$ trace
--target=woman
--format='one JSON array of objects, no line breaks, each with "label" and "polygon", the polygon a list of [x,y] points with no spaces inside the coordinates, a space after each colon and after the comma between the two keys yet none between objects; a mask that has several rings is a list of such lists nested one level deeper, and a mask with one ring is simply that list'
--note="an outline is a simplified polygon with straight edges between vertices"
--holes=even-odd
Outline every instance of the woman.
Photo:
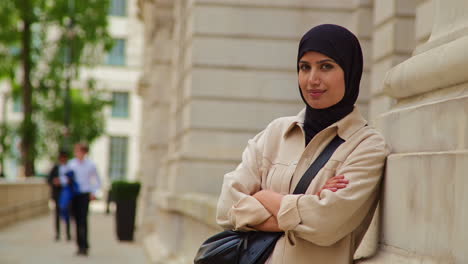
[{"label": "woman", "polygon": [[[297,116],[279,118],[270,123],[266,129],[249,141],[242,157],[242,162],[235,171],[226,174],[218,203],[217,222],[226,229],[243,230],[254,230],[271,232],[284,231],[285,235],[277,242],[274,251],[266,263],[301,263],[339,264],[352,263],[354,254],[371,220],[377,201],[379,185],[388,150],[382,136],[370,127],[354,105],[357,99],[363,66],[362,53],[358,39],[348,30],[340,26],[327,24],[314,27],[302,37],[299,46],[297,64],[299,89],[306,106]],[[293,191],[302,176],[314,160],[336,135],[345,141],[338,148],[310,184],[305,194],[295,195]]]}]

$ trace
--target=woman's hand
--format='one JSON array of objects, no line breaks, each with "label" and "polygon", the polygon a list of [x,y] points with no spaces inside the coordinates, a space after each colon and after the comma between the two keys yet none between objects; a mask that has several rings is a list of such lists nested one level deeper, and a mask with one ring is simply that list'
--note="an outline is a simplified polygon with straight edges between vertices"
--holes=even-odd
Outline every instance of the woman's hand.
[{"label": "woman's hand", "polygon": [[53,178],[52,182],[54,186],[60,186],[61,184],[59,178]]},{"label": "woman's hand", "polygon": [[333,192],[336,192],[337,190],[345,188],[349,182],[347,179],[345,179],[344,175],[337,175],[339,176],[335,176],[329,179],[328,180],[325,184],[317,193],[318,196],[320,196],[321,192],[324,190],[329,190]]}]

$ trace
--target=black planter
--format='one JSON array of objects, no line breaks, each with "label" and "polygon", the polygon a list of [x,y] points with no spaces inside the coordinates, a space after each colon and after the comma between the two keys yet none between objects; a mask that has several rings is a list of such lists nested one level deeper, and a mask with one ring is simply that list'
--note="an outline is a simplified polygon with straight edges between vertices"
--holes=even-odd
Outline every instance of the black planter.
[{"label": "black planter", "polygon": [[115,213],[116,220],[116,224],[117,236],[120,241],[133,241],[135,225],[136,201],[137,200],[116,200],[116,215]]}]

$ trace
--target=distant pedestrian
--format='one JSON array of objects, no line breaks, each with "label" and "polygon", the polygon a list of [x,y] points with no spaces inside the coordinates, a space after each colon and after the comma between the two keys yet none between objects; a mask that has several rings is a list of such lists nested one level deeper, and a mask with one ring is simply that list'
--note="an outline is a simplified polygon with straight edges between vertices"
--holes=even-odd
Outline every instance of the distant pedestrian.
[{"label": "distant pedestrian", "polygon": [[[58,161],[53,167],[50,172],[48,176],[48,182],[51,188],[51,196],[55,204],[55,213],[54,217],[55,229],[55,240],[60,240],[60,211],[59,202],[60,196],[62,189],[62,185],[66,183],[63,178],[68,170],[67,168],[68,154],[64,151],[60,151],[58,157]],[[66,234],[67,240],[71,240],[70,229],[70,223],[69,219],[64,219],[66,226]]]},{"label": "distant pedestrian", "polygon": [[75,180],[74,172],[72,170],[68,170],[65,174],[65,178],[61,176],[62,188],[60,195],[59,204],[60,214],[61,218],[65,220],[65,221],[69,221],[70,217],[70,208],[71,202],[74,196],[79,193],[79,189],[77,184]]},{"label": "distant pedestrian", "polygon": [[88,254],[89,245],[88,238],[88,221],[87,221],[89,205],[90,200],[94,200],[96,192],[100,189],[101,183],[96,166],[91,160],[87,158],[88,150],[89,150],[87,144],[79,143],[74,146],[74,152],[75,158],[68,162],[69,169],[73,171],[75,180],[78,186],[78,193],[73,196],[72,203],[72,209],[76,224],[76,230],[78,250],[76,255],[87,256]]}]

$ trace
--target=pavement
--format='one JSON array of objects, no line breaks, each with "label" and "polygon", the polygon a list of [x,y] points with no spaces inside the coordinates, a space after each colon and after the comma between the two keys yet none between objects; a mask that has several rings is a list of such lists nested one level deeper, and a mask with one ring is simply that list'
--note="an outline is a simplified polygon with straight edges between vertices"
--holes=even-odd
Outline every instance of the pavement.
[{"label": "pavement", "polygon": [[[89,256],[75,256],[76,246],[74,233],[75,227],[72,221],[72,241],[67,241],[63,233],[61,241],[55,241],[53,218],[53,213],[18,223],[0,230],[0,264],[99,264],[107,263],[118,264],[124,263],[141,264],[145,264],[149,263],[143,249],[139,243],[135,242],[121,242],[116,238],[115,231],[115,221],[113,212],[107,216],[104,212],[104,203],[97,201],[92,202],[88,221],[89,227],[88,233],[90,246]],[[65,226],[62,225],[62,232]]]}]

